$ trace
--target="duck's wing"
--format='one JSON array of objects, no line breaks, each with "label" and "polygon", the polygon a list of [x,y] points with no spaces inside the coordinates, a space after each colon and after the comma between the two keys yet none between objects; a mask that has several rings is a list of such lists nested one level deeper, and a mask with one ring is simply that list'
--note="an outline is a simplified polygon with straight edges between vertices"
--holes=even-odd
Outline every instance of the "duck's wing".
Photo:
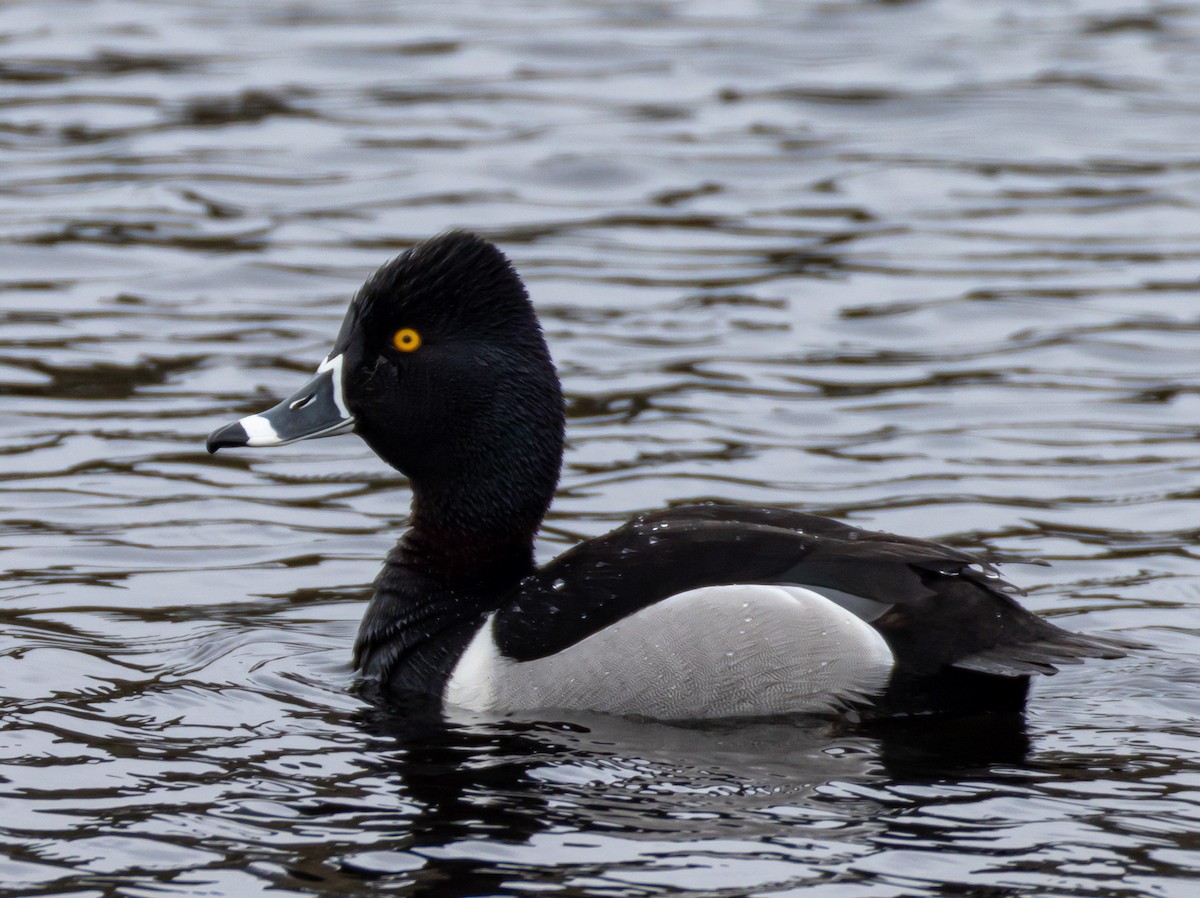
[{"label": "duck's wing", "polygon": [[1008,678],[1055,672],[1058,665],[1093,658],[1121,657],[1130,644],[1121,640],[1068,633],[1021,607],[1010,595],[1019,591],[999,577],[990,563],[969,553],[928,541],[863,530],[827,518],[782,509],[702,504],[642,515],[619,529],[576,546],[525,580],[495,615],[494,634],[499,651],[513,660],[530,660],[555,654],[630,615],[680,593],[706,586],[739,584],[800,586],[818,593],[866,621],[881,633],[895,656],[897,669],[909,676],[935,676],[948,668]]}]

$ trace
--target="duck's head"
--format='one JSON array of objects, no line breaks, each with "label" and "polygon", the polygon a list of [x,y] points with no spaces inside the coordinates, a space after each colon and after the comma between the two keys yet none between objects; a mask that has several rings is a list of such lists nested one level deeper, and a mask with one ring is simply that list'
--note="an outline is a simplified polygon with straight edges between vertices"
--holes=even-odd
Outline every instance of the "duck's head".
[{"label": "duck's head", "polygon": [[494,530],[536,529],[555,490],[561,461],[564,415],[560,385],[528,294],[510,262],[493,244],[469,233],[453,232],[421,242],[374,272],[351,302],[332,350],[309,382],[277,406],[214,431],[207,440],[207,450],[278,445],[352,431],[361,436],[381,458],[410,478],[414,493],[414,523],[452,538]]}]

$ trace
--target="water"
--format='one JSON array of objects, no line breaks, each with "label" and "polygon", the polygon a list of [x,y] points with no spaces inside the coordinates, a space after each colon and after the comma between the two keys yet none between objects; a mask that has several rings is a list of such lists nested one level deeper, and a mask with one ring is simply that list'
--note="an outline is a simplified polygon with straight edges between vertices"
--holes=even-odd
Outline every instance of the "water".
[{"label": "water", "polygon": [[[277,3],[15,0],[0,7],[0,435],[4,580],[0,594],[0,892],[60,896],[494,895],[1047,896],[1189,896],[1200,868],[1200,558],[1200,421],[1199,8],[1131,2],[863,2]],[[352,437],[208,458],[201,444],[212,427],[286,396],[326,353],[349,295],[373,268],[412,241],[453,225],[481,229],[514,257],[537,298],[570,399],[570,441],[562,488],[538,547],[544,557],[664,502],[717,498],[821,510],[868,526],[1051,560],[1053,567],[1007,567],[1033,608],[1070,629],[1126,632],[1153,647],[1037,682],[1024,727],[944,721],[869,733],[813,722],[693,729],[598,718],[412,720],[370,709],[357,695],[347,659],[368,584],[407,516],[408,485]]]}]

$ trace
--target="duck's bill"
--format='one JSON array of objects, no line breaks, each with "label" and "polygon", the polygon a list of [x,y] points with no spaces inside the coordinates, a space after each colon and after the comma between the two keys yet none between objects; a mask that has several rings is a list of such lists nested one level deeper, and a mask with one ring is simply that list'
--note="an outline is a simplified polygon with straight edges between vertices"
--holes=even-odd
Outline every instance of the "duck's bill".
[{"label": "duck's bill", "polygon": [[342,385],[342,358],[340,354],[325,360],[308,383],[287,399],[265,412],[248,416],[214,431],[207,439],[207,449],[211,454],[222,448],[274,446],[347,432],[353,429],[354,419],[345,406]]}]

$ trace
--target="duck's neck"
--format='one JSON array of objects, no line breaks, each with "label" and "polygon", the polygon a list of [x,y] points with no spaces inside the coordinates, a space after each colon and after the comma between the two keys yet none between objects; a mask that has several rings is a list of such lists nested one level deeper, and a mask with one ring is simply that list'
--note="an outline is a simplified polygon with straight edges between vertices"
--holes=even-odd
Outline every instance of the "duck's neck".
[{"label": "duck's neck", "polygon": [[[439,490],[427,484],[415,484],[411,528],[397,543],[376,580],[373,597],[361,624],[355,648],[355,665],[365,674],[380,680],[388,687],[425,691],[438,689],[448,671],[447,662],[461,652],[484,614],[495,609],[534,568],[534,538],[550,499],[548,493],[530,505],[528,490],[523,503],[492,487],[490,478],[473,478],[471,494],[465,496],[460,489]],[[497,480],[506,485],[512,477]]]},{"label": "duck's neck", "polygon": [[517,503],[514,498],[473,479],[469,494],[461,494],[461,487],[442,492],[415,485],[410,530],[400,539],[396,554],[403,564],[448,587],[465,594],[481,593],[493,596],[510,588],[534,570],[534,538],[549,503],[549,497],[532,502]]},{"label": "duck's neck", "polygon": [[411,527],[393,550],[375,584],[375,593],[359,631],[356,659],[362,671],[393,683],[402,683],[409,667],[415,683],[439,683],[430,666],[445,674],[447,658],[458,654],[484,614],[510,599],[517,584],[534,570],[534,539],[557,486],[563,450],[564,412],[561,389],[535,321],[530,324],[537,338],[517,355],[494,365],[497,382],[488,390],[476,390],[469,403],[443,415],[443,430],[421,433],[410,442],[400,442],[389,429],[375,429],[368,420],[360,422],[357,430],[382,459],[409,476],[413,491]]}]

